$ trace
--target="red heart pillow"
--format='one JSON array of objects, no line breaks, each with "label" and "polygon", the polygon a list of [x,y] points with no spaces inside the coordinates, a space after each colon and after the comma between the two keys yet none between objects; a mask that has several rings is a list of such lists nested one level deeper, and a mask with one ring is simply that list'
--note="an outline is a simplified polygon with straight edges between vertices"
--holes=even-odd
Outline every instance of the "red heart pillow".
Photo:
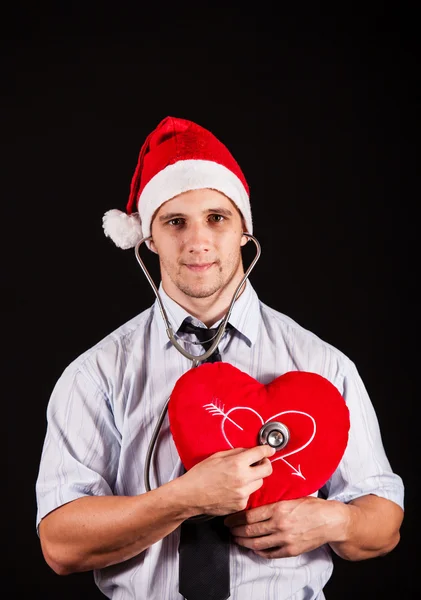
[{"label": "red heart pillow", "polygon": [[325,378],[315,373],[296,371],[287,372],[265,385],[226,362],[203,364],[186,372],[176,383],[168,403],[168,412],[171,432],[182,463],[187,470],[213,453],[238,447],[249,448],[258,445],[259,432],[263,425],[272,421],[281,422],[289,430],[289,440],[285,447],[272,455],[273,473],[265,479],[262,487],[250,496],[247,509],[281,500],[294,499],[312,494],[321,488],[335,471],[346,448],[350,423],[348,408],[337,388]]}]

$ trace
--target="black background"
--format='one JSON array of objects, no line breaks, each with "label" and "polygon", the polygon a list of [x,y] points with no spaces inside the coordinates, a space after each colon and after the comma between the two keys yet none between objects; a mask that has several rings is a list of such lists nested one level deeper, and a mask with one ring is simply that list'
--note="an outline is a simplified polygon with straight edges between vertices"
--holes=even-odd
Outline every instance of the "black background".
[{"label": "black background", "polygon": [[[148,133],[167,115],[191,119],[213,131],[234,153],[250,184],[255,236],[261,241],[262,257],[250,277],[262,300],[342,350],[356,363],[376,409],[390,463],[406,484],[406,512],[400,545],[388,556],[358,563],[335,560],[335,571],[325,590],[328,599],[381,598],[413,598],[415,593],[416,507],[418,432],[415,390],[416,354],[416,311],[418,263],[415,258],[418,191],[415,172],[416,126],[417,43],[413,25],[417,14],[410,5],[369,3],[370,9],[349,11],[349,4],[333,12],[300,3],[294,12],[271,4],[232,7],[222,4],[145,5],[57,3],[15,3],[3,14],[1,55],[2,111],[2,296],[4,328],[10,342],[3,338],[7,409],[8,477],[2,520],[7,527],[5,581],[11,585],[11,597],[30,597],[37,591],[42,599],[102,598],[89,572],[60,578],[43,561],[35,528],[35,482],[46,423],[45,410],[52,387],[69,361],[155,300],[132,252],[119,250],[102,234],[101,217],[110,207],[124,210],[140,146]],[[146,250],[143,255],[157,282],[156,257]]]}]

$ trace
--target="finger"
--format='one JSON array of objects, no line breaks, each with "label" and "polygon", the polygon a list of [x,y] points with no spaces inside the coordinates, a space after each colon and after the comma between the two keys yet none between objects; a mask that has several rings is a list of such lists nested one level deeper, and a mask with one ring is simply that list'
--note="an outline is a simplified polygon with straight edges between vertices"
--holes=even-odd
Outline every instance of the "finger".
[{"label": "finger", "polygon": [[272,521],[268,520],[252,524],[245,524],[229,528],[233,537],[248,538],[252,538],[264,536],[275,533],[276,532],[273,526]]},{"label": "finger", "polygon": [[286,558],[291,556],[286,547],[279,546],[275,546],[275,547],[264,550],[255,550],[255,554],[267,559],[278,558]]},{"label": "finger", "polygon": [[248,467],[247,478],[248,482],[252,483],[256,481],[262,480],[267,477],[271,475],[273,470],[273,469],[271,464],[269,460],[267,463],[256,465],[258,466],[252,466]]},{"label": "finger", "polygon": [[274,511],[275,503],[272,504],[264,505],[250,509],[246,511],[240,511],[231,515],[227,516],[224,522],[226,526],[231,528],[236,526],[248,524],[252,524],[271,519]]},{"label": "finger", "polygon": [[212,455],[213,456],[225,457],[232,456],[246,452],[249,449],[241,448],[233,448],[231,449],[217,452]]},{"label": "finger", "polygon": [[275,536],[271,534],[263,536],[257,537],[233,537],[233,541],[239,545],[256,551],[260,551],[265,550],[272,549],[276,546],[277,541]]},{"label": "finger", "polygon": [[255,463],[259,463],[262,459],[272,457],[276,451],[274,448],[266,444],[247,449],[243,453],[243,457],[247,464],[251,466]]},{"label": "finger", "polygon": [[257,463],[251,466],[253,472],[255,476],[260,478],[261,477],[263,478],[268,476],[272,474],[273,470],[273,467],[271,461],[267,458],[263,459]]},{"label": "finger", "polygon": [[259,478],[252,481],[246,486],[244,488],[244,492],[249,496],[255,492],[263,486],[263,478]]},{"label": "finger", "polygon": [[247,518],[246,513],[249,511],[245,510],[244,510],[228,515],[224,520],[224,525],[229,528],[232,528],[236,526],[240,526],[247,523]]}]

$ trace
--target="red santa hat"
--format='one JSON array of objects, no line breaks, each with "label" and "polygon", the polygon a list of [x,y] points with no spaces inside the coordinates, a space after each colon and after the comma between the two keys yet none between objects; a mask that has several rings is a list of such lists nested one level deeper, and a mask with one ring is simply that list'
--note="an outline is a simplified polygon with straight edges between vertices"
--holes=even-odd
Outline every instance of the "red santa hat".
[{"label": "red santa hat", "polygon": [[156,211],[163,203],[181,193],[191,190],[209,188],[219,191],[231,199],[241,212],[245,221],[247,232],[252,234],[252,220],[248,184],[238,164],[225,145],[206,129],[188,120],[166,116],[147,137],[140,151],[138,162],[131,183],[129,198],[126,207],[126,212],[116,209],[108,210],[103,217],[103,228],[106,236],[111,238],[118,247],[125,249],[135,247],[140,240],[151,235],[151,222]]}]

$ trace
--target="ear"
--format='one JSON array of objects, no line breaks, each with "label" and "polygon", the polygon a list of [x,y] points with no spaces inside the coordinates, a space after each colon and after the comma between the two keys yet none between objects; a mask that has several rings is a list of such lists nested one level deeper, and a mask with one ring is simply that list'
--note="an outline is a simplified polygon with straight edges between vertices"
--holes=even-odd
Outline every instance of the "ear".
[{"label": "ear", "polygon": [[152,238],[149,240],[150,250],[151,250],[155,253],[158,254],[158,251],[156,247]]},{"label": "ear", "polygon": [[[245,246],[249,240],[249,239],[246,235],[242,235],[240,246],[241,247]],[[243,232],[247,233],[247,226],[244,218],[240,212],[241,217],[241,221],[242,227]]]}]

